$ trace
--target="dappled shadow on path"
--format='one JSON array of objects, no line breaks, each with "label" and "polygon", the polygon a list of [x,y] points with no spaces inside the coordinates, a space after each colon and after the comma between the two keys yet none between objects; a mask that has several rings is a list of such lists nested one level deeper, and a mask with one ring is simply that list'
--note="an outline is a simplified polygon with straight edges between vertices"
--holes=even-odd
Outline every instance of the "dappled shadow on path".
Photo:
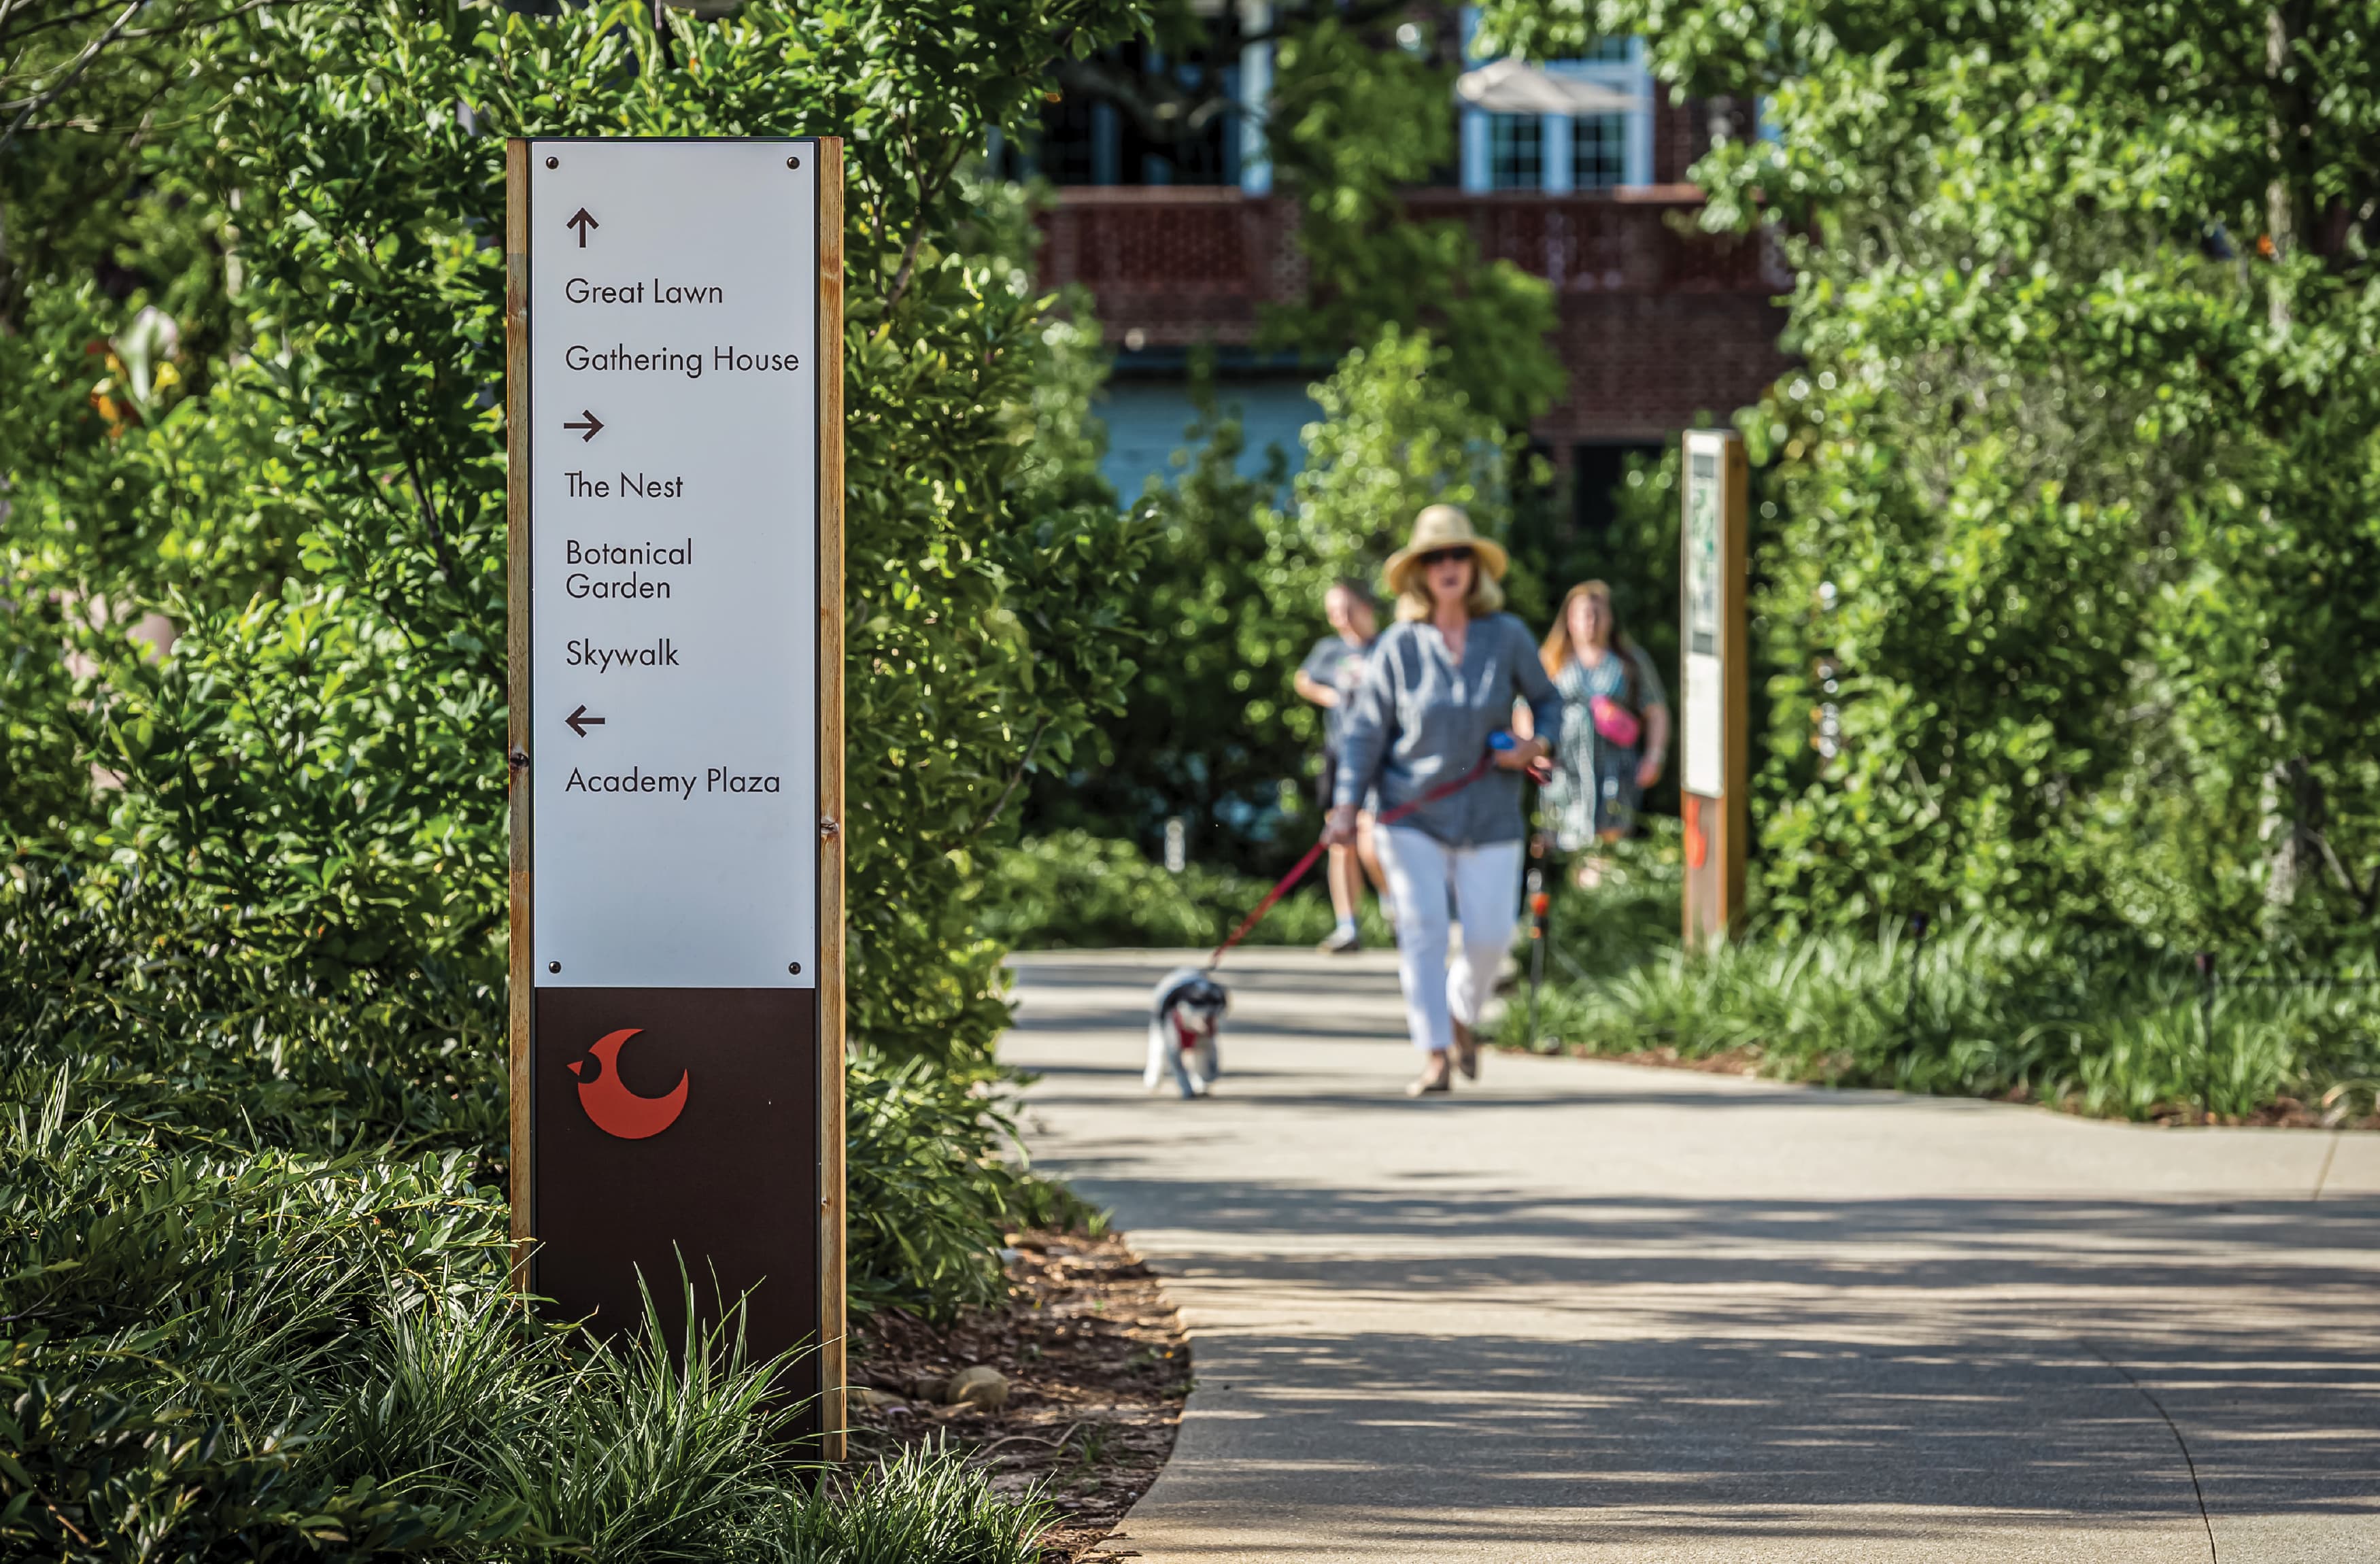
[{"label": "dappled shadow on path", "polygon": [[[1895,1195],[1889,1164],[1876,1189],[1815,1197],[1791,1178],[1713,1195],[1669,1194],[1653,1124],[1694,1123],[1701,1150],[1748,1136],[1821,1164],[1857,1115],[1907,1098],[1592,1067],[1431,1105],[1347,1085],[1335,1049],[1268,1056],[1264,1040],[1364,1036],[1360,1015],[1256,1003],[1226,1049],[1228,1099],[1135,1112],[1126,1102],[1140,1061],[1086,1052],[1084,1034],[1130,1023],[1121,1008],[1096,1018],[1087,1001],[1060,1017],[1028,1008],[1025,1027],[1067,1039],[1040,1072],[1032,1109],[1070,1132],[1043,1160],[1115,1212],[1167,1272],[1194,1325],[1199,1387],[1172,1466],[1131,1527],[1152,1558],[2203,1558],[2228,1527],[2281,1526],[2289,1558],[2380,1558],[2380,1199],[2196,1198],[2137,1194]],[[1999,1145],[2008,1107],[1931,1101],[1923,1132]],[[1262,1153],[1324,1123],[1361,1165]],[[2050,1138],[2006,1140],[2096,1165],[2060,1136],[2155,1134],[2060,1121]],[[1624,1121],[1646,1166],[1619,1168],[1592,1137]],[[1572,1153],[1601,1157],[1597,1175],[1541,1165]],[[2160,1167],[2197,1154],[2163,1141]]]},{"label": "dappled shadow on path", "polygon": [[[1597,1535],[1870,1535],[1955,1527],[2036,1527],[2046,1514],[2107,1525],[2200,1525],[2190,1473],[2158,1409],[2107,1361],[2121,1362],[2184,1430],[2213,1515],[2374,1514],[2380,1408],[2374,1353],[2374,1203],[2190,1205],[2112,1200],[1701,1201],[1630,1198],[1565,1208],[1524,1193],[1354,1193],[1257,1183],[1218,1191],[1106,1172],[1085,1182],[1160,1241],[1197,1304],[1202,1411],[1227,1421],[1209,1464],[1194,1418],[1175,1502],[1225,1511],[1274,1503],[1284,1463],[1316,1462],[1317,1486],[1356,1511],[1395,1511],[1416,1483],[1474,1539],[1509,1521],[1532,1535],[1549,1509],[1593,1516]],[[1400,1513],[1400,1537],[1427,1518]]]},{"label": "dappled shadow on path", "polygon": [[[1293,1023],[1276,1021],[1259,1031],[1239,1028],[1232,1039],[1236,1043],[1259,1049],[1267,1042],[1282,1039],[1377,1042],[1402,1037],[1401,1021],[1392,1026],[1377,1016],[1315,1013]],[[1055,1034],[1114,1034],[1118,1028],[1112,1014],[1095,1012],[1074,1015],[1041,1013],[1034,1017],[1034,1031]]]}]

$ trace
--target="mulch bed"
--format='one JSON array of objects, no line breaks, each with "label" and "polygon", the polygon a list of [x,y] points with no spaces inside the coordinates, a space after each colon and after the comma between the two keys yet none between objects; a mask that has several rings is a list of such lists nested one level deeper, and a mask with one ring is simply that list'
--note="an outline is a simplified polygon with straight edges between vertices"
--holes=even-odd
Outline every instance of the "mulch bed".
[{"label": "mulch bed", "polygon": [[[2192,1106],[2168,1106],[2150,1115],[2150,1121],[2164,1125],[2193,1125],[2212,1123],[2219,1126],[2369,1131],[2380,1128],[2380,1114],[2338,1117],[2316,1104],[2308,1104],[2291,1097],[2282,1097],[2245,1116],[2216,1114],[2210,1117]],[[2009,1100],[2028,1101],[2032,1097],[2011,1092]]]},{"label": "mulch bed", "polygon": [[[1038,1484],[1055,1503],[1062,1519],[1042,1537],[1042,1564],[1071,1564],[1087,1558],[1132,1558],[1128,1544],[1107,1550],[1098,1546],[1155,1480],[1170,1453],[1191,1381],[1190,1356],[1180,1317],[1152,1273],[1120,1235],[1032,1231],[1010,1235],[1008,1304],[942,1328],[892,1310],[853,1330],[850,1378],[855,1388],[849,1412],[852,1455],[865,1460],[940,1437],[975,1451],[1002,1493],[1019,1496]],[[936,1383],[972,1364],[995,1368],[1010,1382],[1007,1405],[996,1411],[938,1404]]]}]

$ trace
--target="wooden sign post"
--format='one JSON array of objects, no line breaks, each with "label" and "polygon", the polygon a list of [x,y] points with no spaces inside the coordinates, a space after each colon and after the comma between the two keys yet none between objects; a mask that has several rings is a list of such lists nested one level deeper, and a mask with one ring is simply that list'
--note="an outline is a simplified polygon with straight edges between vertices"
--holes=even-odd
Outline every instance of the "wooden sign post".
[{"label": "wooden sign post", "polygon": [[1747,611],[1748,464],[1741,437],[1732,431],[1695,430],[1684,434],[1682,454],[1681,782],[1684,841],[1684,938],[1689,948],[1701,949],[1726,938],[1743,910],[1748,835],[1749,727]]},{"label": "wooden sign post", "polygon": [[841,143],[835,139],[513,140],[507,160],[513,1228],[520,1284],[608,1334],[641,1326],[646,1291],[674,1336],[742,1304],[746,1343],[756,1357],[814,1344],[785,1388],[811,1403],[806,1429],[842,1455],[844,1360]]}]

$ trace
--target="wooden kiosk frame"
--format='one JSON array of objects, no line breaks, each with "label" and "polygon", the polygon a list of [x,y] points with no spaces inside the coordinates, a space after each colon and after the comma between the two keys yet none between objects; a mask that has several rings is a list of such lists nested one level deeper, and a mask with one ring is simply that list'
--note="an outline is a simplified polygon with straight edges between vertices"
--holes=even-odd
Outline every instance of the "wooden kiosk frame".
[{"label": "wooden kiosk frame", "polygon": [[[798,138],[817,157],[817,385],[819,436],[817,472],[817,794],[819,809],[817,961],[818,1334],[822,1454],[838,1461],[846,1455],[846,1191],[844,1153],[844,145],[838,138]],[[506,150],[507,607],[510,946],[509,1047],[512,1238],[515,1284],[526,1289],[537,1242],[532,1060],[534,1012],[532,845],[529,770],[538,735],[531,733],[531,578],[530,141],[513,138]]]}]

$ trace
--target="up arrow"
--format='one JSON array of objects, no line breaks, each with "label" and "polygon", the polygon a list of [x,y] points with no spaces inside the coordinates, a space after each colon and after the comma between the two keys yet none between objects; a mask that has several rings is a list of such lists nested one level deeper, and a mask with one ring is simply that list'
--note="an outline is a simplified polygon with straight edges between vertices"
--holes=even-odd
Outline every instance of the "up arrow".
[{"label": "up arrow", "polygon": [[565,220],[565,225],[577,229],[578,248],[586,249],[588,229],[600,227],[600,223],[582,206],[569,218]]}]

